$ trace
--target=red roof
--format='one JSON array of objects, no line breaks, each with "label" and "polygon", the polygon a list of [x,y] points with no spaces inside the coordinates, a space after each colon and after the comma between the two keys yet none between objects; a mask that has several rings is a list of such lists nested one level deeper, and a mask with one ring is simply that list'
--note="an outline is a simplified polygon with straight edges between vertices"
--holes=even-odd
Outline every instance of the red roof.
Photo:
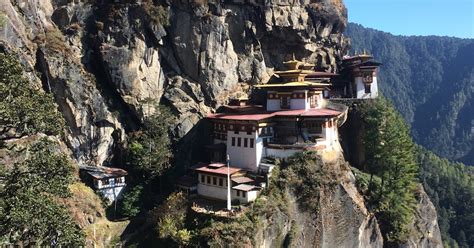
[{"label": "red roof", "polygon": [[[228,169],[226,165],[224,164],[208,164],[201,167],[195,169],[196,172],[206,173],[222,175],[227,175],[228,171]],[[230,175],[234,174],[243,170],[241,168],[231,167],[230,167],[229,170]]]},{"label": "red roof", "polygon": [[238,114],[234,113],[225,113],[211,114],[206,117],[212,119],[236,120],[240,120],[257,121],[280,116],[289,116],[294,117],[298,116],[307,117],[323,117],[336,116],[342,113],[335,110],[325,108],[323,109],[312,109],[306,110],[302,109],[294,110],[286,110],[271,112],[249,113],[242,113]]},{"label": "red roof", "polygon": [[208,118],[215,119],[236,120],[242,120],[257,121],[269,118],[270,118],[274,115],[271,113],[219,113],[215,114],[211,114],[206,117]]}]

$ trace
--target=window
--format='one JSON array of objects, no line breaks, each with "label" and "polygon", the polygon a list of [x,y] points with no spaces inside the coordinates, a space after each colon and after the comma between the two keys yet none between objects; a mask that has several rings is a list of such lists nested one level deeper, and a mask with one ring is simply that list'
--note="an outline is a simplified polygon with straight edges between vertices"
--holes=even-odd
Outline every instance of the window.
[{"label": "window", "polygon": [[204,183],[205,183],[205,176],[203,175],[201,175],[201,182]]},{"label": "window", "polygon": [[211,177],[209,176],[207,176],[207,184],[211,184]]},{"label": "window", "polygon": [[236,190],[236,193],[239,198],[240,195],[240,191],[238,190]]},{"label": "window", "polygon": [[247,135],[251,135],[253,133],[251,132],[247,132]]},{"label": "window", "polygon": [[371,92],[371,85],[369,84],[364,84],[365,93],[370,94]]},{"label": "window", "polygon": [[231,146],[235,146],[235,137],[232,137]]},{"label": "window", "polygon": [[234,134],[239,134],[239,131],[234,131]]},{"label": "window", "polygon": [[217,185],[217,178],[215,177],[213,177],[213,185]]},{"label": "window", "polygon": [[254,139],[252,138],[250,138],[250,148],[254,148]]},{"label": "window", "polygon": [[282,96],[280,100],[281,108],[282,109],[289,109],[290,107],[290,97],[288,96]]},{"label": "window", "polygon": [[237,141],[237,146],[240,147],[241,147],[241,138],[239,137]]},{"label": "window", "polygon": [[219,178],[219,186],[223,186],[223,179],[221,178]]},{"label": "window", "polygon": [[246,197],[246,192],[244,190],[242,193],[242,197],[246,198],[244,197]]},{"label": "window", "polygon": [[248,138],[244,138],[244,147],[248,147]]}]

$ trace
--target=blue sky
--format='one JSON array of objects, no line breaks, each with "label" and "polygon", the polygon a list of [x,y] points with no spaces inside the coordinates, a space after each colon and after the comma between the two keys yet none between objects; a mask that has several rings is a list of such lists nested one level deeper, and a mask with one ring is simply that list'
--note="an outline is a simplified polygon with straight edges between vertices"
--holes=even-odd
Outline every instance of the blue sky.
[{"label": "blue sky", "polygon": [[349,21],[361,24],[366,27],[369,27],[399,35],[429,35],[452,36],[464,38],[474,38],[474,0],[344,0],[348,11]]}]

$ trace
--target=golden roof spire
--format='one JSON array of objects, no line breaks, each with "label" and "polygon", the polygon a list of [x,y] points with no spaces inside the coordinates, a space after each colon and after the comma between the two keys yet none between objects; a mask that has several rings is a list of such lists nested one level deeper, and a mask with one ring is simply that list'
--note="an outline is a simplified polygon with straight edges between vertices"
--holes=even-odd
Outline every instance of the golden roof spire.
[{"label": "golden roof spire", "polygon": [[296,59],[295,57],[295,53],[293,51],[293,61],[297,60]]}]

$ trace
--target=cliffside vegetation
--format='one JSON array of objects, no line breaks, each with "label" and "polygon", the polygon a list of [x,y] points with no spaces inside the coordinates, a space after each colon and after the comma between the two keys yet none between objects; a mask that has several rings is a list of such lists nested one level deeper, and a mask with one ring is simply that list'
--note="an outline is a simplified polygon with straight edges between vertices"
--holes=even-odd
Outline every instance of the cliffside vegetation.
[{"label": "cliffside vegetation", "polygon": [[420,173],[419,177],[427,193],[430,197],[437,210],[439,224],[445,247],[459,247],[466,248],[474,246],[474,213],[472,209],[474,205],[474,168],[465,165],[460,163],[454,163],[439,157],[423,148],[419,147],[417,150],[417,160],[420,165]]},{"label": "cliffside vegetation", "polygon": [[75,224],[64,206],[58,203],[58,198],[70,197],[69,186],[73,181],[73,168],[65,155],[58,152],[57,145],[46,139],[42,139],[24,151],[27,155],[24,160],[14,164],[11,169],[1,173],[1,177],[6,179],[0,190],[0,244],[21,244],[27,246],[47,246],[51,245],[68,246],[79,246],[84,244],[84,236],[81,229]]},{"label": "cliffside vegetation", "polygon": [[453,163],[441,158],[421,147],[413,144],[408,134],[408,130],[401,117],[387,100],[379,99],[358,106],[365,124],[364,141],[366,161],[365,168],[360,168],[370,174],[365,176],[361,173],[356,173],[359,187],[366,195],[370,203],[374,206],[383,232],[389,235],[389,240],[402,240],[408,234],[414,207],[414,186],[417,181],[421,182],[436,208],[438,215],[438,220],[445,247],[471,247],[474,243],[473,236],[474,216],[472,212],[472,207],[474,203],[474,172],[471,167],[466,166],[461,163]]},{"label": "cliffside vegetation", "polygon": [[403,241],[407,239],[411,231],[409,227],[413,220],[413,215],[415,207],[415,188],[417,180],[416,177],[418,170],[418,166],[415,159],[415,154],[414,145],[409,134],[408,128],[403,119],[388,101],[382,98],[365,102],[358,108],[365,124],[365,131],[363,139],[365,150],[366,163],[363,170],[371,175],[367,186],[366,195],[375,212],[381,226],[381,230],[385,237],[385,241],[389,243],[395,243]]},{"label": "cliffside vegetation", "polygon": [[65,123],[55,104],[51,94],[46,93],[38,89],[35,89],[28,79],[24,77],[24,69],[15,57],[0,51],[0,138],[19,137],[32,134],[43,133],[50,135],[60,135],[65,127]]},{"label": "cliffside vegetation", "polygon": [[353,24],[349,24],[345,33],[351,39],[352,47],[352,52],[358,51],[360,53],[365,49],[374,55],[377,60],[383,63],[379,71],[379,85],[384,95],[391,100],[410,125],[415,141],[442,157],[463,162],[467,164],[474,164],[474,133],[472,129],[474,121],[472,113],[474,112],[473,100],[474,82],[474,40],[445,37],[398,36]]},{"label": "cliffside vegetation", "polygon": [[[23,144],[17,143],[10,143],[8,139],[41,133],[52,135],[61,135],[64,128],[64,120],[57,110],[51,95],[33,87],[23,74],[23,68],[15,57],[0,52],[0,117],[1,137],[3,141],[0,146],[3,163],[0,168],[1,185],[0,190],[0,244],[19,244],[27,246],[38,245],[42,246],[53,245],[78,246],[84,244],[84,236],[81,230],[72,219],[64,205],[57,203],[59,199],[70,197],[69,186],[73,181],[73,168],[67,156],[60,151],[59,144],[47,138],[25,140]],[[12,159],[4,161],[6,156]]]}]

